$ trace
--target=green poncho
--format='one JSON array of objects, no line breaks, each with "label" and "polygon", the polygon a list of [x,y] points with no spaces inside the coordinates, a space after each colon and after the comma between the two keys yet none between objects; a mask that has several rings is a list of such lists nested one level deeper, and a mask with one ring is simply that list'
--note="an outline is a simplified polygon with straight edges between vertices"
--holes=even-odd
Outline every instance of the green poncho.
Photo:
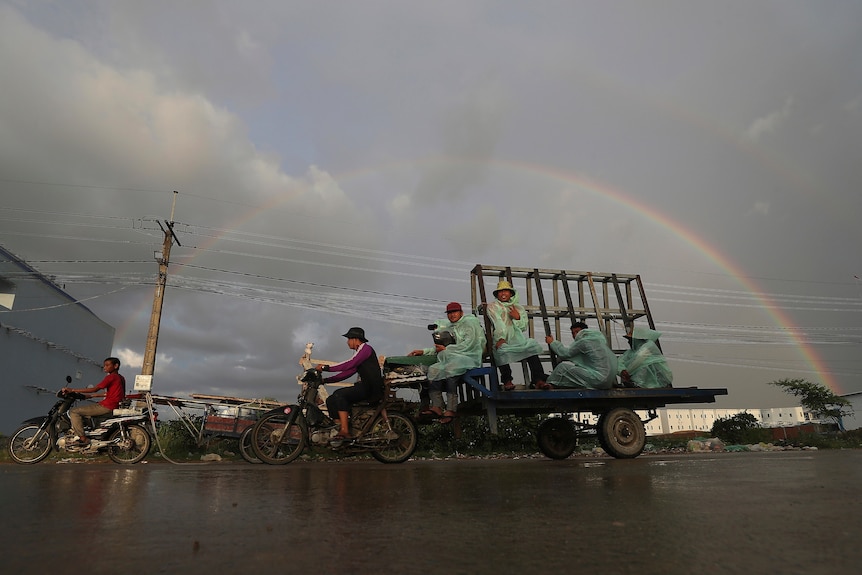
[{"label": "green poncho", "polygon": [[556,387],[603,389],[609,389],[616,383],[617,365],[617,357],[607,345],[604,335],[598,331],[583,328],[577,335],[574,340],[569,346],[565,346],[559,342],[555,341],[551,343],[551,349],[559,358],[564,360],[555,367],[546,382]]},{"label": "green poncho", "polygon": [[643,388],[663,388],[672,386],[673,377],[664,357],[655,343],[662,334],[658,331],[641,327],[634,327],[632,333],[632,348],[623,353],[619,360],[618,368],[619,372],[627,370],[635,386]]},{"label": "green poncho", "polygon": [[[493,325],[492,338],[492,345],[496,346],[496,342],[502,339],[506,341],[498,348],[494,347],[494,357],[497,365],[504,365],[520,361],[532,356],[537,355],[543,351],[542,346],[536,341],[524,335],[529,321],[527,312],[518,302],[518,297],[516,293],[508,302],[496,300],[488,304],[486,312]],[[515,320],[509,316],[509,311],[513,306],[520,315],[519,319]]]},{"label": "green poncho", "polygon": [[[428,378],[431,382],[457,376],[477,367],[481,367],[485,343],[485,336],[481,323],[475,315],[465,315],[458,321],[453,323],[438,321],[438,330],[446,329],[454,334],[456,343],[450,345],[437,354],[437,362],[428,367]],[[423,350],[423,355],[432,355],[436,353],[435,348],[427,348]]]}]

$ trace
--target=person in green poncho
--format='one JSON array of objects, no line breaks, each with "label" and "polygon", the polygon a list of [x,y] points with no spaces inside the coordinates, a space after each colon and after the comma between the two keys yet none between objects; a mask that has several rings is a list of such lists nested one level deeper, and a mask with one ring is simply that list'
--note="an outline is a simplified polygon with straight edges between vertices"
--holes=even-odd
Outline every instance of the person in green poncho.
[{"label": "person in green poncho", "polygon": [[487,305],[486,312],[493,326],[492,335],[494,358],[500,372],[500,380],[505,391],[511,391],[515,389],[510,363],[526,360],[530,369],[530,387],[536,387],[539,382],[544,383],[547,377],[538,354],[542,352],[542,345],[525,335],[529,319],[526,309],[519,304],[517,293],[509,281],[501,280],[493,293],[496,299]]},{"label": "person in green poncho", "polygon": [[536,385],[540,389],[570,388],[609,389],[616,383],[617,365],[617,357],[610,348],[601,332],[589,329],[585,322],[573,322],[571,329],[574,340],[568,347],[554,340],[552,336],[547,336],[546,341],[558,358],[564,360],[556,366],[544,385]]},{"label": "person in green poncho", "polygon": [[[429,392],[431,405],[428,410],[420,414],[424,416],[439,416],[441,423],[449,423],[457,416],[457,387],[462,375],[468,371],[481,366],[485,342],[485,337],[480,320],[472,314],[465,316],[460,303],[452,302],[446,306],[446,313],[449,324],[446,329],[454,334],[455,342],[447,346],[437,345],[433,348],[419,349],[411,351],[409,356],[428,355],[436,354],[437,362],[428,367]],[[445,406],[443,399],[444,390],[447,396]]]},{"label": "person in green poncho", "polygon": [[619,359],[618,366],[620,378],[624,386],[629,387],[652,388],[661,388],[672,387],[673,376],[665,358],[655,342],[659,339],[661,333],[655,330],[639,326],[637,327],[630,327],[625,337],[629,340],[631,348],[623,353]]}]

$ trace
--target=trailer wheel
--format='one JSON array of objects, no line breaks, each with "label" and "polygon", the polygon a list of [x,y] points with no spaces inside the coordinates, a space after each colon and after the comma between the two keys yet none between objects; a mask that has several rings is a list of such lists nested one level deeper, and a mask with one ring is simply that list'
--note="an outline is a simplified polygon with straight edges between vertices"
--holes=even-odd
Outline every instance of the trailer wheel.
[{"label": "trailer wheel", "polygon": [[603,429],[604,421],[606,420],[607,412],[600,414],[598,419],[596,427],[597,431],[596,437],[600,447],[608,454],[610,454],[610,450],[606,439],[604,435],[601,431]]},{"label": "trailer wheel", "polygon": [[573,425],[569,420],[558,417],[554,417],[543,421],[539,426],[537,432],[537,441],[540,451],[549,458],[561,460],[569,457],[575,450],[577,443],[577,434]]},{"label": "trailer wheel", "polygon": [[646,435],[643,423],[636,413],[627,408],[615,408],[602,415],[599,422],[598,431],[602,447],[611,455],[616,458],[635,458],[643,451],[646,441]]}]

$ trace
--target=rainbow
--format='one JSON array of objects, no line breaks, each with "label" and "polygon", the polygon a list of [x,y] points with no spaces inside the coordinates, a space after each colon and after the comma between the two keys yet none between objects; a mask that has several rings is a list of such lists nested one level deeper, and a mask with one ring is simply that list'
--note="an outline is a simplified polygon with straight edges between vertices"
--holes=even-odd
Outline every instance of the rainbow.
[{"label": "rainbow", "polygon": [[[732,277],[759,302],[778,326],[787,331],[803,359],[828,387],[837,394],[842,393],[840,385],[814,349],[806,343],[788,315],[751,279],[746,276],[745,272],[718,249],[679,222],[652,207],[612,187],[577,173],[554,168],[544,165],[518,161],[489,159],[477,160],[436,156],[425,158],[401,161],[371,168],[364,168],[341,174],[332,178],[342,184],[354,179],[392,169],[418,165],[461,164],[482,164],[488,167],[514,171],[544,178],[574,186],[592,195],[608,200],[634,212],[675,235],[699,252]],[[237,230],[262,213],[273,209],[295,197],[295,191],[278,195],[263,205],[247,211],[225,226],[224,230]],[[147,304],[132,315],[117,333],[125,333],[134,321],[141,318],[151,307]],[[199,247],[206,250],[219,241],[222,236],[215,236]]]}]

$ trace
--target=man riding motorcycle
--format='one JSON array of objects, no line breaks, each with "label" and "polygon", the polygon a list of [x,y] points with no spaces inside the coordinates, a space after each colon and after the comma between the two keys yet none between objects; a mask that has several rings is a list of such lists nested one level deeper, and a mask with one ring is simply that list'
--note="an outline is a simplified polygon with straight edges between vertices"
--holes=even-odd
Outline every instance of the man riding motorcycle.
[{"label": "man riding motorcycle", "polygon": [[[99,384],[88,388],[76,389],[65,387],[60,390],[64,395],[68,393],[94,394],[90,397],[105,397],[100,403],[81,405],[73,408],[68,411],[73,431],[78,439],[69,445],[87,447],[90,442],[84,431],[83,416],[88,416],[92,417],[111,413],[118,407],[125,397],[125,378],[118,373],[121,363],[119,359],[114,357],[104,359],[103,370],[107,375]],[[105,389],[104,394],[95,394],[100,390]]]}]

